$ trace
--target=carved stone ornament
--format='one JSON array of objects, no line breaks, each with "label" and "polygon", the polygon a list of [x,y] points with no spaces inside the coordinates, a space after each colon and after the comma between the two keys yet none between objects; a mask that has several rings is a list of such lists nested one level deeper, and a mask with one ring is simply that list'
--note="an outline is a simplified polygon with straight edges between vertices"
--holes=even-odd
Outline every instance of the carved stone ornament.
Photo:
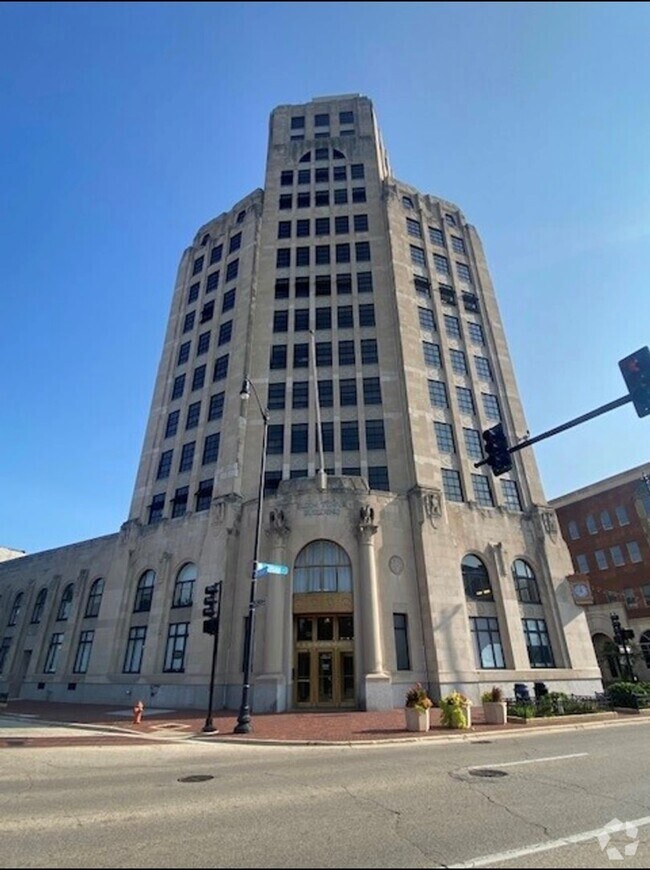
[{"label": "carved stone ornament", "polygon": [[404,569],[404,563],[401,557],[397,555],[392,555],[389,560],[389,568],[392,574],[396,576],[401,575]]},{"label": "carved stone ornament", "polygon": [[422,493],[422,502],[425,516],[433,527],[437,528],[437,521],[442,515],[442,495],[440,490],[433,490]]},{"label": "carved stone ornament", "polygon": [[276,539],[280,539],[288,535],[291,530],[288,524],[284,511],[280,508],[277,508],[270,511],[269,518],[269,525],[267,529],[267,534],[276,538]]},{"label": "carved stone ornament", "polygon": [[545,531],[550,537],[555,537],[557,533],[557,524],[555,514],[551,511],[542,510],[540,512],[542,524]]},{"label": "carved stone ornament", "polygon": [[378,526],[374,524],[374,509],[369,505],[365,505],[360,508],[359,515],[358,533],[362,541],[368,542],[371,538],[378,530]]}]

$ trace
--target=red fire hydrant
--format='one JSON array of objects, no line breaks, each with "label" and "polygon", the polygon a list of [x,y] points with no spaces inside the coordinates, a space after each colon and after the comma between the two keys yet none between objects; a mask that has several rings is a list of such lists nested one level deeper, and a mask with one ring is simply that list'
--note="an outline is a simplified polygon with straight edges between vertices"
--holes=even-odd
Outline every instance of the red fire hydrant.
[{"label": "red fire hydrant", "polygon": [[141,724],[144,709],[144,705],[142,700],[140,700],[133,706],[133,724]]}]

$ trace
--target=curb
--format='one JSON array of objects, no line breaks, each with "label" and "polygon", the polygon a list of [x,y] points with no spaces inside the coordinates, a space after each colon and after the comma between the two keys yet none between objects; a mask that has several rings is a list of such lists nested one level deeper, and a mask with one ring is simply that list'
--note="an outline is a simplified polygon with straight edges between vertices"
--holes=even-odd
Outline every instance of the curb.
[{"label": "curb", "polygon": [[632,716],[623,720],[605,720],[557,725],[533,725],[521,729],[469,732],[390,738],[351,740],[321,740],[305,738],[301,740],[247,737],[243,739],[233,735],[216,732],[207,735],[200,731],[182,734],[151,731],[138,731],[127,727],[87,723],[67,722],[39,719],[21,714],[12,715],[0,712],[0,718],[24,719],[25,723],[47,727],[60,727],[97,732],[108,732],[126,736],[170,742],[206,742],[230,744],[240,746],[252,745],[273,746],[328,746],[343,747],[397,745],[406,744],[475,742],[479,740],[505,739],[540,734],[549,734],[611,727],[650,724],[648,718]]}]

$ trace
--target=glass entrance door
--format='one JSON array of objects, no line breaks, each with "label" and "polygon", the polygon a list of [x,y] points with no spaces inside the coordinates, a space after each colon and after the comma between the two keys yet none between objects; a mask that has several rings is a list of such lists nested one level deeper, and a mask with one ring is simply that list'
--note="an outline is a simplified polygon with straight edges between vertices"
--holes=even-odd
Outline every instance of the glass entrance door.
[{"label": "glass entrance door", "polygon": [[356,702],[354,676],[353,625],[352,614],[295,616],[294,700],[296,707],[328,708],[354,707]]}]

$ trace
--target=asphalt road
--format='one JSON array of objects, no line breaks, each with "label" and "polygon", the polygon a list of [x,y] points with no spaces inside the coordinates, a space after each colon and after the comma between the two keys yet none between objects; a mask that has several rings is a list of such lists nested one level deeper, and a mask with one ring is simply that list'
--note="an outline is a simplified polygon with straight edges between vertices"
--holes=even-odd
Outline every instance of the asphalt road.
[{"label": "asphalt road", "polygon": [[[362,867],[647,867],[650,860],[650,722],[635,723],[551,734],[533,734],[446,744],[418,743],[363,746],[299,747],[235,745],[194,741],[47,748],[9,747],[0,752],[0,866],[4,868],[45,867],[267,867],[271,868]],[[637,831],[616,831],[605,846],[619,850],[621,858],[609,859],[597,836],[614,819],[636,823]]]}]

